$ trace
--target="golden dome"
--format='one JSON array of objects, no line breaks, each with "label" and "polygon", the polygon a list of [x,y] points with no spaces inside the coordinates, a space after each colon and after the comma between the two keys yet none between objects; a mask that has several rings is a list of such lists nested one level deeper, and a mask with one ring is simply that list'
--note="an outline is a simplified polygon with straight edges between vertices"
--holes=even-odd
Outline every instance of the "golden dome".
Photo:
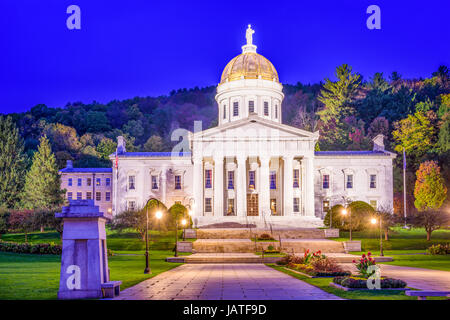
[{"label": "golden dome", "polygon": [[244,52],[231,60],[226,66],[222,74],[220,83],[225,83],[223,82],[230,81],[239,80],[243,78],[246,79],[257,79],[260,77],[265,80],[275,81],[279,82],[278,74],[275,68],[271,62],[263,56],[255,52]]}]

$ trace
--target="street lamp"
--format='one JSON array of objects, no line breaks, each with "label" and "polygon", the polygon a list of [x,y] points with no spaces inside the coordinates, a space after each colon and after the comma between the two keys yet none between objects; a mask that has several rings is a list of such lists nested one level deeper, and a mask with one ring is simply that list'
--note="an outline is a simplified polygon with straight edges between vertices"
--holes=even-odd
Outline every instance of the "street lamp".
[{"label": "street lamp", "polygon": [[[149,235],[148,228],[148,205],[146,208],[146,249],[145,254],[146,262],[146,266],[144,270],[144,274],[150,274],[151,272],[149,265],[149,246],[148,239],[149,241],[148,233]],[[160,219],[162,217],[162,213],[161,211],[157,211],[155,215],[157,219]]]},{"label": "street lamp", "polygon": [[186,219],[182,219],[181,224],[182,222],[183,228],[183,241],[185,241],[185,227],[187,223],[187,220]]},{"label": "street lamp", "polygon": [[351,211],[350,209],[344,208],[342,211],[342,213],[345,217],[348,213],[349,217],[349,240],[352,241],[352,226],[351,215]]},{"label": "street lamp", "polygon": [[[380,238],[380,256],[384,256],[383,250],[383,246],[382,231],[382,221],[381,214],[379,218]],[[373,219],[372,217],[371,222],[374,226],[377,222],[378,221],[374,218]]]}]

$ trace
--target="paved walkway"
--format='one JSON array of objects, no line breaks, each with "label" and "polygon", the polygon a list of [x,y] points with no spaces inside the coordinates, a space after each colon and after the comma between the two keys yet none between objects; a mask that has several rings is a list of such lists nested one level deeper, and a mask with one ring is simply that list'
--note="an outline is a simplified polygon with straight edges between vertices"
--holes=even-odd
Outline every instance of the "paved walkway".
[{"label": "paved walkway", "polygon": [[288,275],[261,264],[185,264],[151,278],[121,292],[120,296],[114,298],[121,300],[242,300],[333,300],[340,298]]},{"label": "paved walkway", "polygon": [[[450,272],[437,270],[409,267],[390,265],[378,264],[381,268],[381,276],[396,278],[406,281],[408,286],[416,289],[425,290],[450,291]],[[357,271],[353,264],[341,264],[344,268],[356,273]]]}]

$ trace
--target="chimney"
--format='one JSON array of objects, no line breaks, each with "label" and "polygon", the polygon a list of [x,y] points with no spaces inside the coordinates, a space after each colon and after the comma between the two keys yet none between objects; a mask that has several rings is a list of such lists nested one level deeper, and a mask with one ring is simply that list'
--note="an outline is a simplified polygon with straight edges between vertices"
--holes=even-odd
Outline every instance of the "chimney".
[{"label": "chimney", "polygon": [[73,161],[71,160],[67,160],[66,163],[66,168],[71,169],[73,168]]},{"label": "chimney", "polygon": [[384,140],[384,135],[380,134],[379,134],[372,140],[373,142],[373,151],[379,151],[383,152],[385,151]]},{"label": "chimney", "polygon": [[117,139],[117,150],[118,154],[122,154],[126,152],[126,143],[124,138],[122,137],[124,136],[118,136]]}]

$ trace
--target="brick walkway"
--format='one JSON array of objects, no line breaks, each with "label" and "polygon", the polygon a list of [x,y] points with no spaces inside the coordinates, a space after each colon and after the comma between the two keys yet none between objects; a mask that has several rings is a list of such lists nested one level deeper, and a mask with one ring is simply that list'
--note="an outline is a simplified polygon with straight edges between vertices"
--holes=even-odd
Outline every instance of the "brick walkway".
[{"label": "brick walkway", "polygon": [[184,264],[138,284],[121,292],[115,299],[123,300],[239,300],[249,299],[254,300],[334,300],[340,298],[288,275],[261,264]]},{"label": "brick walkway", "polygon": [[[406,281],[409,287],[422,290],[450,291],[450,272],[437,270],[409,267],[390,265],[378,264],[381,268],[381,276],[396,278]],[[353,264],[341,264],[344,268],[356,273],[357,271]]]}]

